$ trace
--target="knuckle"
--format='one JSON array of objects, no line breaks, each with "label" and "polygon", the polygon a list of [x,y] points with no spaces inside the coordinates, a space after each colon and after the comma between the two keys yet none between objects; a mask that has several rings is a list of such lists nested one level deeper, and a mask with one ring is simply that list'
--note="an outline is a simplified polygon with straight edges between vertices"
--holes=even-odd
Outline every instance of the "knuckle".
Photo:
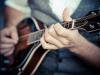
[{"label": "knuckle", "polygon": [[40,42],[42,42],[42,38],[40,38]]},{"label": "knuckle", "polygon": [[51,27],[49,30],[49,34],[50,32],[52,34],[54,31]]},{"label": "knuckle", "polygon": [[50,37],[45,37],[45,41],[47,42],[50,41]]},{"label": "knuckle", "polygon": [[65,45],[60,45],[59,48],[63,48],[64,46]]},{"label": "knuckle", "polygon": [[12,45],[14,45],[18,44],[19,40],[15,40],[14,42],[16,43]]},{"label": "knuckle", "polygon": [[68,40],[64,40],[63,43],[65,45],[69,43],[69,41]]},{"label": "knuckle", "polygon": [[63,31],[61,30],[62,31],[58,31],[58,35],[61,36],[63,35]]},{"label": "knuckle", "polygon": [[43,45],[41,46],[45,49],[49,48],[45,45]]}]

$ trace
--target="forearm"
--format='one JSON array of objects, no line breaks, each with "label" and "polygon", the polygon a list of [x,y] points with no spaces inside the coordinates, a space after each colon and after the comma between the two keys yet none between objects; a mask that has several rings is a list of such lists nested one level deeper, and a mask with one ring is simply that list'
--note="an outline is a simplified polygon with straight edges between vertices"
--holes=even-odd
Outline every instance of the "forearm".
[{"label": "forearm", "polygon": [[5,25],[8,26],[16,26],[25,16],[25,14],[15,9],[8,6],[6,6],[5,9]]},{"label": "forearm", "polygon": [[75,48],[71,49],[71,51],[77,54],[84,59],[92,64],[94,64],[96,66],[100,67],[100,59],[99,61],[100,53],[100,48],[91,43],[84,38],[82,37],[80,38],[84,39],[79,42],[79,46],[76,47],[78,48]]}]

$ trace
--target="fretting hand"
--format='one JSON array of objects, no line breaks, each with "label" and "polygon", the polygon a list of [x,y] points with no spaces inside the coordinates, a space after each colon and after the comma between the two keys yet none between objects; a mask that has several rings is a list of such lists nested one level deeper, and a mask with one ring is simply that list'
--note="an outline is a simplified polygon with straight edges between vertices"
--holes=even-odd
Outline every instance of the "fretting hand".
[{"label": "fretting hand", "polygon": [[[78,46],[79,46],[81,45],[77,43],[86,40],[79,34],[78,30],[73,30],[67,29],[63,27],[58,23],[56,24],[51,25],[51,27],[45,30],[45,32],[41,39],[41,41],[43,48],[48,49],[56,49],[65,47],[68,48],[72,48]],[[68,12],[65,8],[63,15],[64,22],[65,21],[67,22],[70,21],[71,19],[68,14]]]}]

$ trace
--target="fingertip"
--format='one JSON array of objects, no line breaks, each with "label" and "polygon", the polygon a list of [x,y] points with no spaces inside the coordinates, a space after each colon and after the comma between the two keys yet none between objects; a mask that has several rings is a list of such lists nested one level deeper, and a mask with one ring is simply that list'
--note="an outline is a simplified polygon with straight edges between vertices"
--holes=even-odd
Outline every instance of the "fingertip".
[{"label": "fingertip", "polygon": [[16,33],[12,33],[12,37],[14,40],[18,40],[19,38],[18,39],[18,34]]},{"label": "fingertip", "polygon": [[54,24],[56,25],[59,26],[57,25],[61,26],[61,24],[59,23]]},{"label": "fingertip", "polygon": [[68,22],[72,20],[70,16],[69,9],[67,8],[65,8],[63,12],[63,20],[66,22]]},{"label": "fingertip", "polygon": [[14,50],[14,47],[12,47],[10,51],[4,54],[5,56],[9,56],[13,54]]},{"label": "fingertip", "polygon": [[14,40],[14,44],[17,44],[18,42],[18,40]]},{"label": "fingertip", "polygon": [[40,39],[41,44],[43,40],[43,35]]},{"label": "fingertip", "polygon": [[16,27],[12,27],[11,36],[14,40],[16,40],[17,43],[18,38],[19,40],[17,31]]},{"label": "fingertip", "polygon": [[55,31],[56,30],[60,30],[59,31],[63,29],[63,27],[60,23],[56,23],[54,26]]},{"label": "fingertip", "polygon": [[41,44],[45,43],[44,42],[44,34],[40,39]]}]

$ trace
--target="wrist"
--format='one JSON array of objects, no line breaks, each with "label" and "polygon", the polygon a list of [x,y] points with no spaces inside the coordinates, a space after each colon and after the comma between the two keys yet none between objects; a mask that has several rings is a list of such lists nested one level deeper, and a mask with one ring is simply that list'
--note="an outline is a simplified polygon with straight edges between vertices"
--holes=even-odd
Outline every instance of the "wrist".
[{"label": "wrist", "polygon": [[70,48],[71,51],[75,53],[79,54],[85,51],[86,50],[91,48],[92,47],[92,43],[91,43],[82,36],[80,34],[79,38],[78,42],[77,40],[73,47]]}]

